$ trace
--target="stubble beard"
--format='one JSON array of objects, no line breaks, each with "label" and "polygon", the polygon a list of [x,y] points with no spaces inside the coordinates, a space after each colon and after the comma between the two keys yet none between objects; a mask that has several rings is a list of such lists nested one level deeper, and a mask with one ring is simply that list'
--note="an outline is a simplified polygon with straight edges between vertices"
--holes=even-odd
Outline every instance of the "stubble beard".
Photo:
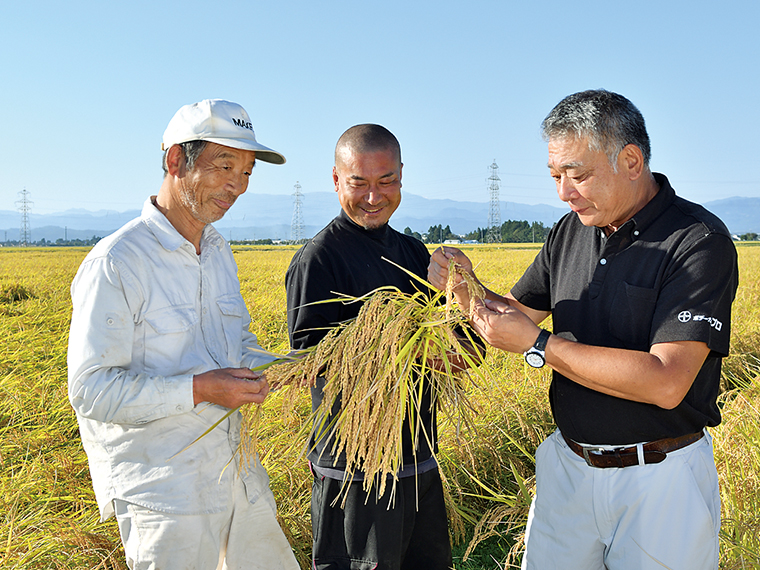
[{"label": "stubble beard", "polygon": [[383,222],[376,222],[366,223],[360,224],[361,227],[366,230],[376,230],[382,227],[388,223],[387,221]]},{"label": "stubble beard", "polygon": [[[183,204],[192,214],[195,219],[205,224],[211,224],[221,219],[226,212],[224,211],[216,212],[212,200],[213,196],[209,196],[204,206],[198,199],[197,192],[195,187],[183,187],[180,196]],[[235,201],[235,197],[218,197],[232,205]]]}]

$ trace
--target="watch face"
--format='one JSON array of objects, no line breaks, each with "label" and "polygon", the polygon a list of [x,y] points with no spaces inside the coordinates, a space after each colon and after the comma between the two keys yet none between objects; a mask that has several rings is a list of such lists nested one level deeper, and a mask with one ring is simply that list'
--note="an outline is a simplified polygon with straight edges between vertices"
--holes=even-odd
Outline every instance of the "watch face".
[{"label": "watch face", "polygon": [[540,354],[536,352],[529,352],[524,356],[528,364],[533,367],[538,368],[542,367],[545,363],[544,357]]}]

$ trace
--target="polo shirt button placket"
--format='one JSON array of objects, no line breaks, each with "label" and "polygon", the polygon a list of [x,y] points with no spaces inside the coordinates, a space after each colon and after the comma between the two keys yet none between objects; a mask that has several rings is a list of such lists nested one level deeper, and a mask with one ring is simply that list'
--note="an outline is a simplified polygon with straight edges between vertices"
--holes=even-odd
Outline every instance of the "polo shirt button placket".
[{"label": "polo shirt button placket", "polygon": [[593,277],[589,286],[589,294],[592,299],[596,298],[601,291],[606,275],[607,270],[608,258],[602,256],[597,263],[594,272]]}]

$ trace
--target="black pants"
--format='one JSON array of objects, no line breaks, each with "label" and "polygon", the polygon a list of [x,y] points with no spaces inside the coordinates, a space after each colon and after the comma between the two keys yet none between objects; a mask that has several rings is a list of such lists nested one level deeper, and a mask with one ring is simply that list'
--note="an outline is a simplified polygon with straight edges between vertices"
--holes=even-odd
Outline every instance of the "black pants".
[{"label": "black pants", "polygon": [[452,567],[451,549],[441,480],[437,468],[417,476],[398,480],[394,505],[389,509],[390,495],[389,488],[378,502],[374,490],[368,498],[359,480],[351,485],[345,507],[341,509],[340,502],[334,507],[330,506],[340,491],[342,482],[315,474],[312,491],[311,510],[313,537],[313,569],[318,570],[448,570]]}]

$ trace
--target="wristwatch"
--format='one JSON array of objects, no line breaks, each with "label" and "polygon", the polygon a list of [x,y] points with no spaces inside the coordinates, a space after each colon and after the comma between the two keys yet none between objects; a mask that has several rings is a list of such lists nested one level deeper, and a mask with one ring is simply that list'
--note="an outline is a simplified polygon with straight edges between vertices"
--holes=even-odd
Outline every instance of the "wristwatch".
[{"label": "wristwatch", "polygon": [[529,350],[524,353],[525,361],[531,366],[535,368],[540,368],[544,366],[546,362],[545,355],[545,349],[548,339],[551,334],[548,330],[541,329],[540,333],[535,343]]}]

